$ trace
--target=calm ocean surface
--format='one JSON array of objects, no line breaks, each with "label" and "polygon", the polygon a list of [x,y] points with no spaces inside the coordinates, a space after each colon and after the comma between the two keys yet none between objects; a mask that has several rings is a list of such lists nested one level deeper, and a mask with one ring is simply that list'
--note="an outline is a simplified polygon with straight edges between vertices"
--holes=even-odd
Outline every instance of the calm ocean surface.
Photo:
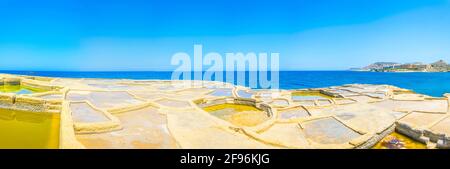
[{"label": "calm ocean surface", "polygon": [[[354,83],[373,84],[387,84],[394,85],[399,87],[413,90],[419,93],[435,96],[441,96],[446,92],[450,93],[450,73],[395,73],[373,72],[338,71],[280,71],[280,88],[285,89],[294,89],[311,88],[324,87]],[[39,76],[60,77],[83,78],[102,78],[125,79],[153,79],[170,80],[172,72],[98,72],[67,72],[45,71],[0,71],[0,73],[4,73]]]}]

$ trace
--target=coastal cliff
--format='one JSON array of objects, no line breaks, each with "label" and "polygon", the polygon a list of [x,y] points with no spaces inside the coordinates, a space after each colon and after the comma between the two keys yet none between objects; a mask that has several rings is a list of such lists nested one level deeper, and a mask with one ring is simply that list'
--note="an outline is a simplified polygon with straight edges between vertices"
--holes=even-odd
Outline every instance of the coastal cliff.
[{"label": "coastal cliff", "polygon": [[403,64],[392,62],[377,62],[364,67],[359,69],[350,69],[353,70],[362,71],[383,72],[449,72],[450,70],[450,65],[448,64],[443,60],[441,60],[428,64],[420,63],[422,62],[408,63]]}]

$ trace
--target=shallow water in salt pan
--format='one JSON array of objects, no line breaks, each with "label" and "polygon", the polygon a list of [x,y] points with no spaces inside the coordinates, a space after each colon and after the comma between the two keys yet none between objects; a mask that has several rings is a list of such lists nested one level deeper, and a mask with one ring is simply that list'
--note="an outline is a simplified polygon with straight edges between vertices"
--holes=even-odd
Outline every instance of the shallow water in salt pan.
[{"label": "shallow water in salt pan", "polygon": [[215,105],[203,108],[206,111],[219,118],[230,122],[233,124],[240,126],[255,126],[269,119],[266,112],[260,110],[255,107],[246,105],[228,104],[218,104],[220,105]]},{"label": "shallow water in salt pan", "polygon": [[315,100],[324,99],[328,99],[333,97],[320,93],[319,91],[300,91],[298,92],[293,92],[292,95],[292,99],[295,101]]},{"label": "shallow water in salt pan", "polygon": [[382,140],[384,140],[388,137],[394,138],[400,141],[400,142],[404,145],[400,147],[403,149],[426,149],[426,145],[422,143],[416,141],[409,138],[408,137],[396,132],[394,132],[387,136],[386,137],[375,145],[372,149],[391,149],[394,147],[387,144],[387,143]]},{"label": "shallow water in salt pan", "polygon": [[19,85],[0,85],[0,93],[8,93],[25,94],[30,94],[35,93],[42,92],[45,90],[34,89],[27,87]]},{"label": "shallow water in salt pan", "polygon": [[4,109],[0,109],[0,148],[30,148],[34,149],[51,148],[51,149],[59,147],[59,127],[60,119],[59,114],[41,113],[8,110]]}]

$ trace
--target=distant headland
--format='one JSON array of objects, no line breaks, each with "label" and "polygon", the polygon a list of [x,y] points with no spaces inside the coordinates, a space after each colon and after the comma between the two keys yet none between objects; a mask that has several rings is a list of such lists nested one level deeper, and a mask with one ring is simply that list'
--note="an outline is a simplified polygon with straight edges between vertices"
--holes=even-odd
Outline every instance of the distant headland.
[{"label": "distant headland", "polygon": [[450,65],[448,64],[443,60],[441,60],[434,62],[435,63],[426,64],[419,62],[411,63],[407,63],[403,64],[394,62],[377,62],[369,65],[362,68],[352,68],[349,70],[358,71],[362,71],[383,72],[449,72],[450,70]]}]

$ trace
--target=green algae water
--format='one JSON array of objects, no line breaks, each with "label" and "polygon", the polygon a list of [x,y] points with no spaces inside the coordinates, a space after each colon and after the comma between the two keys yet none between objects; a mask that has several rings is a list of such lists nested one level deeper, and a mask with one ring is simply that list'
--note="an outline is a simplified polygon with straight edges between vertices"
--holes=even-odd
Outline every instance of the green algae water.
[{"label": "green algae water", "polygon": [[292,92],[292,99],[295,101],[308,100],[325,99],[329,99],[334,97],[327,95],[323,94],[318,91],[295,91],[297,92]]},{"label": "green algae water", "polygon": [[59,148],[59,125],[60,119],[59,114],[42,113],[38,113],[21,111],[15,111],[3,109],[0,109],[0,149],[54,149]]},{"label": "green algae water", "polygon": [[20,85],[0,85],[0,93],[8,93],[25,94],[29,94],[43,92],[46,90],[31,88],[32,87],[27,87]]}]

